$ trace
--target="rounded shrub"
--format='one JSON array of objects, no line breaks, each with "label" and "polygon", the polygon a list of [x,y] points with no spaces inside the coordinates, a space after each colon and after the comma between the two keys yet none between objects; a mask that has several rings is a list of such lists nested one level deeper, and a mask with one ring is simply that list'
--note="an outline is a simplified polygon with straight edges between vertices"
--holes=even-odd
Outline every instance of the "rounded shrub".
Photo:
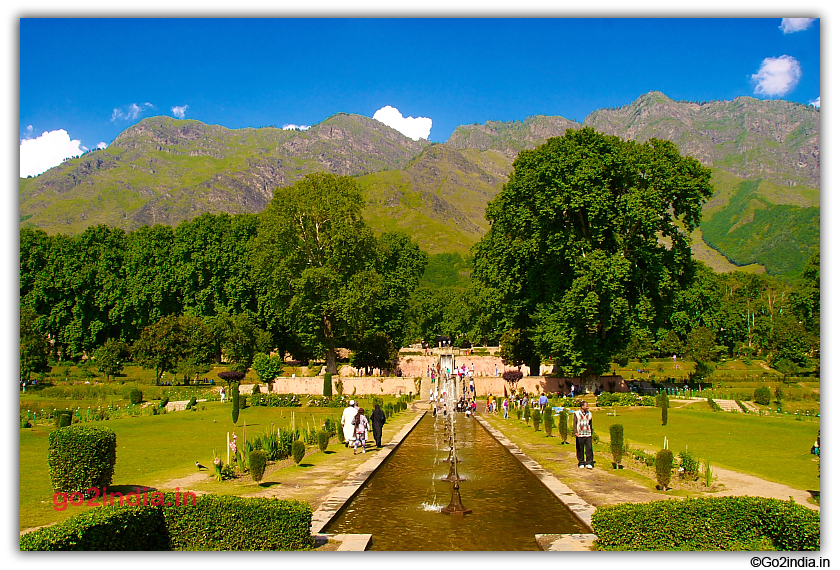
[{"label": "rounded shrub", "polygon": [[658,485],[661,490],[666,490],[669,488],[673,466],[673,453],[667,449],[662,449],[656,454],[654,463]]},{"label": "rounded shrub", "polygon": [[305,454],[305,446],[303,442],[299,439],[292,442],[292,456],[295,464],[299,465],[303,458]]},{"label": "rounded shrub", "polygon": [[163,398],[162,399],[159,406],[162,409],[166,408],[166,407],[169,402],[169,397],[167,396]]},{"label": "rounded shrub", "polygon": [[621,463],[625,451],[624,434],[624,428],[622,424],[614,424],[610,426],[610,439],[611,437],[610,447],[613,458],[617,468]]},{"label": "rounded shrub", "polygon": [[255,384],[253,385],[252,394],[259,394],[261,393],[259,384]]},{"label": "rounded shrub", "polygon": [[129,400],[131,404],[140,404],[143,400],[143,395],[142,391],[137,388],[133,388],[129,393]]},{"label": "rounded shrub", "polygon": [[754,402],[761,405],[769,405],[772,398],[772,394],[769,388],[765,386],[762,386],[755,389],[753,400]]},{"label": "rounded shrub", "polygon": [[531,415],[531,410],[530,406],[526,406],[524,409],[524,421],[529,424]]},{"label": "rounded shrub", "polygon": [[264,474],[267,461],[267,455],[265,451],[258,449],[249,453],[249,469],[252,479],[256,482],[260,482]]},{"label": "rounded shrub", "polygon": [[82,492],[90,488],[111,485],[116,459],[116,435],[110,428],[93,426],[89,424],[78,424],[67,428],[54,430],[49,436],[48,460],[50,477],[54,491],[65,492]]},{"label": "rounded shrub", "polygon": [[239,399],[240,409],[244,409],[247,407],[248,397],[246,396],[240,395]]},{"label": "rounded shrub", "polygon": [[539,431],[540,426],[542,419],[542,413],[538,410],[534,410],[534,412],[532,415],[532,419],[535,431]]},{"label": "rounded shrub", "polygon": [[186,406],[186,409],[191,409],[195,407],[197,402],[196,397],[192,396],[188,402]]},{"label": "rounded shrub", "polygon": [[328,447],[330,435],[329,431],[323,430],[317,431],[317,441],[320,451],[326,451],[327,447]]},{"label": "rounded shrub", "polygon": [[333,393],[332,384],[332,373],[325,373],[323,383],[323,396],[331,398]]}]

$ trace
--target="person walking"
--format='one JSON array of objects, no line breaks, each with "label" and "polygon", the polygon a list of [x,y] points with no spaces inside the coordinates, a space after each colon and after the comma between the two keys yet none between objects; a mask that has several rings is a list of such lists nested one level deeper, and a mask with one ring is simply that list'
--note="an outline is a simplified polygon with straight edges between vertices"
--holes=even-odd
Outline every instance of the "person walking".
[{"label": "person walking", "polygon": [[505,398],[503,403],[504,415],[504,419],[508,419],[509,415],[509,399]]},{"label": "person walking", "polygon": [[544,391],[540,396],[539,400],[539,404],[540,410],[544,412],[545,409],[548,403],[548,399]]},{"label": "person walking", "polygon": [[370,425],[368,420],[364,413],[364,409],[360,407],[353,421],[353,425],[355,429],[354,456],[357,454],[357,449],[360,445],[362,448],[362,453],[366,453],[366,441]]},{"label": "person walking", "polygon": [[355,431],[353,421],[358,411],[355,405],[355,400],[350,400],[348,407],[343,410],[342,414],[341,423],[345,440],[345,444],[348,448],[355,440]]},{"label": "person walking", "polygon": [[376,403],[371,418],[372,429],[374,438],[377,448],[382,448],[382,431],[383,427],[386,422],[386,416],[378,403]]},{"label": "person walking", "polygon": [[594,469],[594,457],[592,443],[592,415],[589,409],[588,402],[584,401],[581,403],[580,410],[574,411],[574,433],[576,440],[576,448],[578,463],[580,468]]}]

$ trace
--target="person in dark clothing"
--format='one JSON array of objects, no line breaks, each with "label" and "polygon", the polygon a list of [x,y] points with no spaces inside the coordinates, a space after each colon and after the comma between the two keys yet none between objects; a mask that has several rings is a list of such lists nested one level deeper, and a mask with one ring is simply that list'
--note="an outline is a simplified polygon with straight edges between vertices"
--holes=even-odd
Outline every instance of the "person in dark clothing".
[{"label": "person in dark clothing", "polygon": [[386,421],[386,417],[379,404],[375,404],[375,408],[372,414],[371,420],[374,439],[377,447],[382,447],[382,429]]}]

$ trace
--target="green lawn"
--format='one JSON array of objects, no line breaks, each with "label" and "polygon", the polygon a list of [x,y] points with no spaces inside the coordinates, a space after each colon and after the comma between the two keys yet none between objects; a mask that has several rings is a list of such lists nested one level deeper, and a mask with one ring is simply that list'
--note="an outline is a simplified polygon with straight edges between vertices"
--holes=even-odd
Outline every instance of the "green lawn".
[{"label": "green lawn", "polygon": [[[596,431],[605,441],[609,441],[609,425],[623,424],[625,437],[631,447],[662,448],[666,436],[675,455],[686,448],[702,460],[709,459],[716,465],[747,473],[804,490],[820,490],[820,481],[814,457],[809,452],[820,427],[819,421],[814,419],[798,421],[789,417],[761,417],[751,414],[716,412],[704,409],[705,402],[686,408],[670,408],[668,426],[661,426],[661,412],[658,408],[622,407],[611,409],[605,408],[595,414],[594,421]],[[606,414],[614,411],[618,414],[614,417]]]},{"label": "green lawn", "polygon": [[[111,488],[130,485],[140,485],[160,488],[166,481],[196,473],[195,461],[211,467],[215,450],[224,460],[226,453],[227,433],[232,431],[231,406],[220,402],[209,402],[198,406],[206,409],[193,412],[178,412],[155,416],[132,417],[92,423],[111,428],[117,435],[117,462]],[[20,430],[20,529],[29,528],[61,520],[79,512],[79,508],[55,511],[52,502],[53,491],[50,482],[47,459],[48,438],[53,426],[39,426]],[[236,430],[241,445],[244,426],[247,422],[247,434],[262,434],[274,424],[275,428],[290,426],[293,416],[296,427],[321,426],[325,417],[339,419],[343,408],[298,408],[248,407],[241,412]],[[384,400],[394,401],[393,397]]]}]

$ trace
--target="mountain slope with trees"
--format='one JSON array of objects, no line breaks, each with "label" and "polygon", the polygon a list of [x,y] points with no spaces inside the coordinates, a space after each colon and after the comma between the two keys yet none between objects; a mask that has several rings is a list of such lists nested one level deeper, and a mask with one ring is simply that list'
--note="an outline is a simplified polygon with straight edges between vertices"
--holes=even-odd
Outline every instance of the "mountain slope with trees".
[{"label": "mountain slope with trees", "polygon": [[[489,228],[483,212],[508,179],[516,155],[583,125],[558,116],[535,115],[524,120],[459,126],[445,144],[414,141],[378,121],[357,115],[339,113],[305,131],[283,130],[272,127],[236,129],[164,117],[147,118],[124,132],[106,149],[93,151],[20,183],[20,227],[39,227],[50,233],[77,234],[98,223],[130,230],[146,225],[163,224],[173,226],[206,212],[235,214],[262,212],[278,188],[289,186],[312,172],[356,176],[365,200],[363,215],[374,232],[405,231],[430,254],[467,253]],[[750,97],[701,103],[674,101],[656,91],[620,108],[597,110],[582,124],[627,140],[644,141],[654,137],[672,141],[683,155],[691,155],[712,170],[715,193],[705,206],[699,231],[723,258],[701,243],[695,247],[722,272],[742,265],[779,273],[800,272],[818,244],[820,153],[820,110],[784,101],[761,101]],[[796,244],[782,264],[773,263],[758,242],[775,240],[774,222],[791,215],[805,224],[785,226]],[[755,187],[753,205],[739,210],[738,188],[744,181]]]}]

